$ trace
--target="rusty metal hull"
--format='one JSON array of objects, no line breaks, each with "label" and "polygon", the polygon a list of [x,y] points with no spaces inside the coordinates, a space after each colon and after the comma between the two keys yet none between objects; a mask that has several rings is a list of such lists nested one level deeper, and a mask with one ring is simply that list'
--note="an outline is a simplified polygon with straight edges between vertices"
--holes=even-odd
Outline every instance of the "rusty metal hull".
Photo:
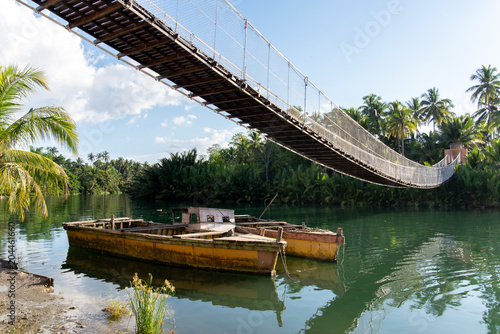
[{"label": "rusty metal hull", "polygon": [[279,250],[287,243],[278,243],[268,238],[257,239],[248,237],[244,235],[223,236],[209,233],[195,233],[191,239],[186,231],[178,235],[164,235],[166,230],[171,229],[167,226],[163,229],[159,228],[150,231],[138,232],[127,232],[127,228],[107,228],[86,226],[79,222],[62,224],[67,231],[70,246],[93,249],[121,256],[134,258],[154,262],[217,270],[222,270],[265,275],[275,275],[275,267]]},{"label": "rusty metal hull", "polygon": [[283,227],[283,239],[287,242],[286,255],[297,257],[329,262],[337,262],[337,255],[340,244],[344,244],[344,235],[327,230],[304,227],[304,228],[297,225],[293,225],[282,222],[253,222],[239,223],[237,218],[237,231],[243,233],[251,233],[257,235],[275,238],[278,232],[277,227]]}]

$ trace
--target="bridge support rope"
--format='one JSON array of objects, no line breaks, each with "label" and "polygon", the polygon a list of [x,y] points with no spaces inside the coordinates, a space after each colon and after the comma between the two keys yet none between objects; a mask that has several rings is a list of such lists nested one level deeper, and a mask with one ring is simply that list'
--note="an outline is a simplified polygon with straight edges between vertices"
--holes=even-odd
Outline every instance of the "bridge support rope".
[{"label": "bridge support rope", "polygon": [[[421,165],[408,159],[389,148],[363,128],[340,109],[280,53],[238,12],[227,1],[185,0],[172,1],[152,0],[34,0],[38,7],[32,7],[23,0],[17,0],[127,64],[178,91],[228,119],[258,133],[286,148],[321,165],[342,173],[370,182],[386,186],[399,187],[433,188],[445,182],[453,175],[458,158],[448,165],[445,160],[431,167]],[[306,110],[322,114],[321,124],[307,116]],[[56,14],[57,20],[46,15],[45,10]],[[240,68],[234,64],[242,64]]]}]

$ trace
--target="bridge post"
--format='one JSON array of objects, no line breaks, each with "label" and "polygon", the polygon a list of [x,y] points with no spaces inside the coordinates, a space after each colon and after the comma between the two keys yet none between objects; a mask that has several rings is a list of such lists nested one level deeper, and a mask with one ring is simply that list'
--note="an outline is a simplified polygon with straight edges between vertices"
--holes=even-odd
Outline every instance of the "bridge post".
[{"label": "bridge post", "polygon": [[216,5],[215,12],[214,29],[214,44],[213,48],[214,54],[213,59],[216,59],[216,42],[217,28],[218,10],[218,6],[219,0],[216,0],[216,2],[215,7]]},{"label": "bridge post", "polygon": [[305,89],[304,96],[304,110],[303,108],[304,116],[304,123],[307,113],[307,91],[308,81],[308,77],[304,77],[304,85]]},{"label": "bridge post", "polygon": [[177,33],[178,26],[178,22],[179,8],[179,0],[177,0],[176,16],[175,21],[175,32]]},{"label": "bridge post", "polygon": [[270,61],[271,47],[271,43],[268,43],[268,55],[267,72],[267,98],[271,97],[270,96]]},{"label": "bridge post", "polygon": [[245,17],[244,38],[244,49],[243,62],[242,75],[243,81],[246,81],[246,60],[247,44],[248,26],[248,21]]},{"label": "bridge post", "polygon": [[290,109],[290,104],[289,100],[290,94],[290,63],[291,62],[287,61],[288,68],[287,79],[287,108]]}]

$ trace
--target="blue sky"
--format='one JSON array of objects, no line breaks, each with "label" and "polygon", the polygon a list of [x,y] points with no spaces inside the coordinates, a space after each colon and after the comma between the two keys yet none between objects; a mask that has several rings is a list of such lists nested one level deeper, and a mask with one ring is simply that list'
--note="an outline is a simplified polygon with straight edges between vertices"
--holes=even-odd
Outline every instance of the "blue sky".
[{"label": "blue sky", "polygon": [[[362,97],[371,93],[379,94],[385,101],[399,100],[403,102],[420,95],[432,87],[437,87],[442,97],[452,98],[457,114],[471,113],[475,110],[465,90],[472,85],[470,75],[482,65],[500,66],[500,31],[496,25],[500,11],[500,2],[495,0],[461,1],[394,0],[386,1],[319,1],[235,0],[230,3],[307,77],[338,105],[345,107],[356,107],[362,104]],[[34,95],[25,103],[29,106],[57,104],[69,111],[77,122],[81,142],[79,154],[83,159],[90,153],[108,151],[112,158],[123,157],[153,163],[172,152],[183,151],[196,147],[201,155],[212,144],[226,145],[234,134],[245,130],[211,111],[183,97],[144,75],[126,66],[44,18],[36,17],[31,11],[11,0],[1,0],[0,25],[0,64],[16,63],[23,66],[29,63],[46,71],[52,91]],[[46,146],[51,143],[42,143],[38,146]]]}]

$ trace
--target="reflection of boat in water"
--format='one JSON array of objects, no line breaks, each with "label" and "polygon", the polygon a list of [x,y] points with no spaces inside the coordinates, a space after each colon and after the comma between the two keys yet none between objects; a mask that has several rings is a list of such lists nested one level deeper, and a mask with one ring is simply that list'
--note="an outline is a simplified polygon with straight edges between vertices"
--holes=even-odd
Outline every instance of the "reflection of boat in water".
[{"label": "reflection of boat in water", "polygon": [[[234,226],[229,220],[228,215],[219,209],[198,208],[192,212],[183,214],[183,223],[174,226],[124,218],[118,218],[62,223],[67,232],[69,244],[73,246],[93,249],[131,258],[155,262],[209,269],[261,274],[274,275],[278,252],[286,246],[286,242],[258,236],[238,233],[234,231]],[[184,218],[189,219],[189,223],[184,223]]]},{"label": "reflection of boat in water", "polygon": [[159,286],[167,279],[172,282],[176,290],[175,297],[198,301],[209,302],[213,304],[232,308],[241,307],[249,310],[270,311],[275,311],[279,324],[281,324],[281,313],[285,308],[283,302],[279,299],[274,279],[269,277],[246,275],[234,273],[210,271],[193,268],[182,268],[173,266],[159,265],[151,263],[116,257],[91,250],[87,250],[74,247],[70,247],[67,254],[66,262],[62,265],[62,269],[68,269],[77,274],[83,274],[90,277],[119,285],[123,289],[128,286],[135,272],[142,278],[147,278],[149,272],[153,275],[153,284]]},{"label": "reflection of boat in water", "polygon": [[[345,291],[345,286],[340,273],[342,269],[332,263],[289,257],[288,256],[286,262],[290,280],[296,282],[303,286],[314,286],[321,289],[330,290],[338,296],[342,295]],[[283,264],[278,261],[277,270],[280,273],[284,272]]]}]

